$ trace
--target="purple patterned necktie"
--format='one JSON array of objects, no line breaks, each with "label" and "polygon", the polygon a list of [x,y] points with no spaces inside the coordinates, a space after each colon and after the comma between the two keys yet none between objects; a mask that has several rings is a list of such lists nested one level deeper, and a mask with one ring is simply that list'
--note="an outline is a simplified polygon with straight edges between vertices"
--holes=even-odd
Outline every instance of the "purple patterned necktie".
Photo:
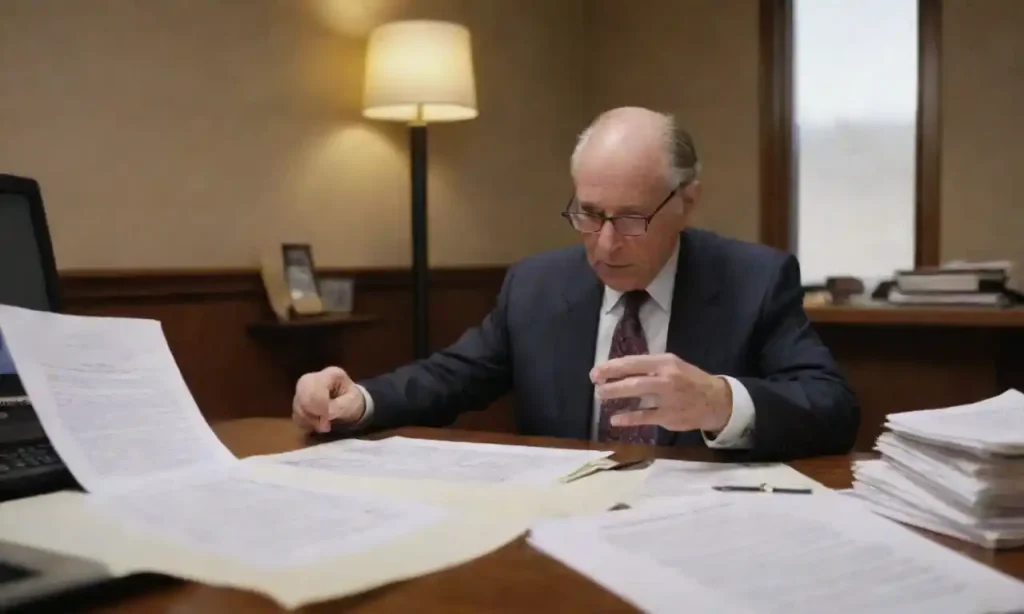
[{"label": "purple patterned necktie", "polygon": [[[639,316],[639,310],[649,296],[646,290],[629,291],[623,296],[624,312],[614,331],[608,358],[611,359],[625,356],[645,354],[649,352],[647,342]],[[626,411],[636,410],[642,400],[638,397],[602,400],[598,434],[599,441],[618,441],[632,443],[643,443],[652,445],[656,443],[657,426],[653,425],[629,427],[615,427],[610,424],[611,416]]]}]

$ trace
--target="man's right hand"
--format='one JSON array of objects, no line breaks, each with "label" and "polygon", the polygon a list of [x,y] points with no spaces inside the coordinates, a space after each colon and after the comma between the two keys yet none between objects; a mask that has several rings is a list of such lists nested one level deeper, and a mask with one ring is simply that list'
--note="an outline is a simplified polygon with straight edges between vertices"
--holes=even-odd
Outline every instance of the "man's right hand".
[{"label": "man's right hand", "polygon": [[345,371],[338,367],[329,367],[317,372],[305,374],[298,380],[294,397],[292,419],[304,430],[325,433],[331,430],[332,420],[344,426],[356,424],[363,416],[366,410],[365,399],[362,393]]}]

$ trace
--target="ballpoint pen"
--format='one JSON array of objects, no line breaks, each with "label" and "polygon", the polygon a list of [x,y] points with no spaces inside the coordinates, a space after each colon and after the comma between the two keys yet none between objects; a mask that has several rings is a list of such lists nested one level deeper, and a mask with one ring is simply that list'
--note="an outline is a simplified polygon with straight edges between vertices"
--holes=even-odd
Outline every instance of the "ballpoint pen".
[{"label": "ballpoint pen", "polygon": [[763,483],[759,485],[724,485],[712,486],[713,489],[722,492],[757,492],[787,494],[812,494],[811,488],[792,488],[774,487]]}]

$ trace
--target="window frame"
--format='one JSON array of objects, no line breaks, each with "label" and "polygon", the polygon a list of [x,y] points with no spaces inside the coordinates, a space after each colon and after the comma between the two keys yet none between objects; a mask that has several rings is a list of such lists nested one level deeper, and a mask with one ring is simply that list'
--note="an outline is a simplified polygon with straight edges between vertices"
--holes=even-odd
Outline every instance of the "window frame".
[{"label": "window frame", "polygon": [[[760,0],[759,13],[760,181],[760,241],[767,245],[790,252],[796,244],[795,187],[796,183],[793,147],[793,0]],[[932,266],[940,263],[941,73],[941,0],[918,0],[918,109],[916,121],[915,208],[915,267]]]}]

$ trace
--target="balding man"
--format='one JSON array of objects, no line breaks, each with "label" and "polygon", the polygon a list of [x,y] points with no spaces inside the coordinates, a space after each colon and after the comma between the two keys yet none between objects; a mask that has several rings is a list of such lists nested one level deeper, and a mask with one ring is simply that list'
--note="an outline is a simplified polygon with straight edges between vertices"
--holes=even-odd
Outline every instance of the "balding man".
[{"label": "balding man", "polygon": [[860,420],[857,401],[803,312],[799,267],[794,256],[687,227],[700,198],[699,163],[692,140],[666,115],[639,108],[620,108],[602,114],[581,136],[570,162],[576,191],[562,215],[582,237],[582,246],[535,255],[510,267],[493,311],[452,345],[423,360],[357,384],[338,366],[302,376],[297,385],[292,418],[305,429],[320,431],[450,424],[461,411],[483,408],[510,391],[515,394],[517,427],[523,434],[748,450],[750,457],[780,459],[845,452],[852,447]]}]

